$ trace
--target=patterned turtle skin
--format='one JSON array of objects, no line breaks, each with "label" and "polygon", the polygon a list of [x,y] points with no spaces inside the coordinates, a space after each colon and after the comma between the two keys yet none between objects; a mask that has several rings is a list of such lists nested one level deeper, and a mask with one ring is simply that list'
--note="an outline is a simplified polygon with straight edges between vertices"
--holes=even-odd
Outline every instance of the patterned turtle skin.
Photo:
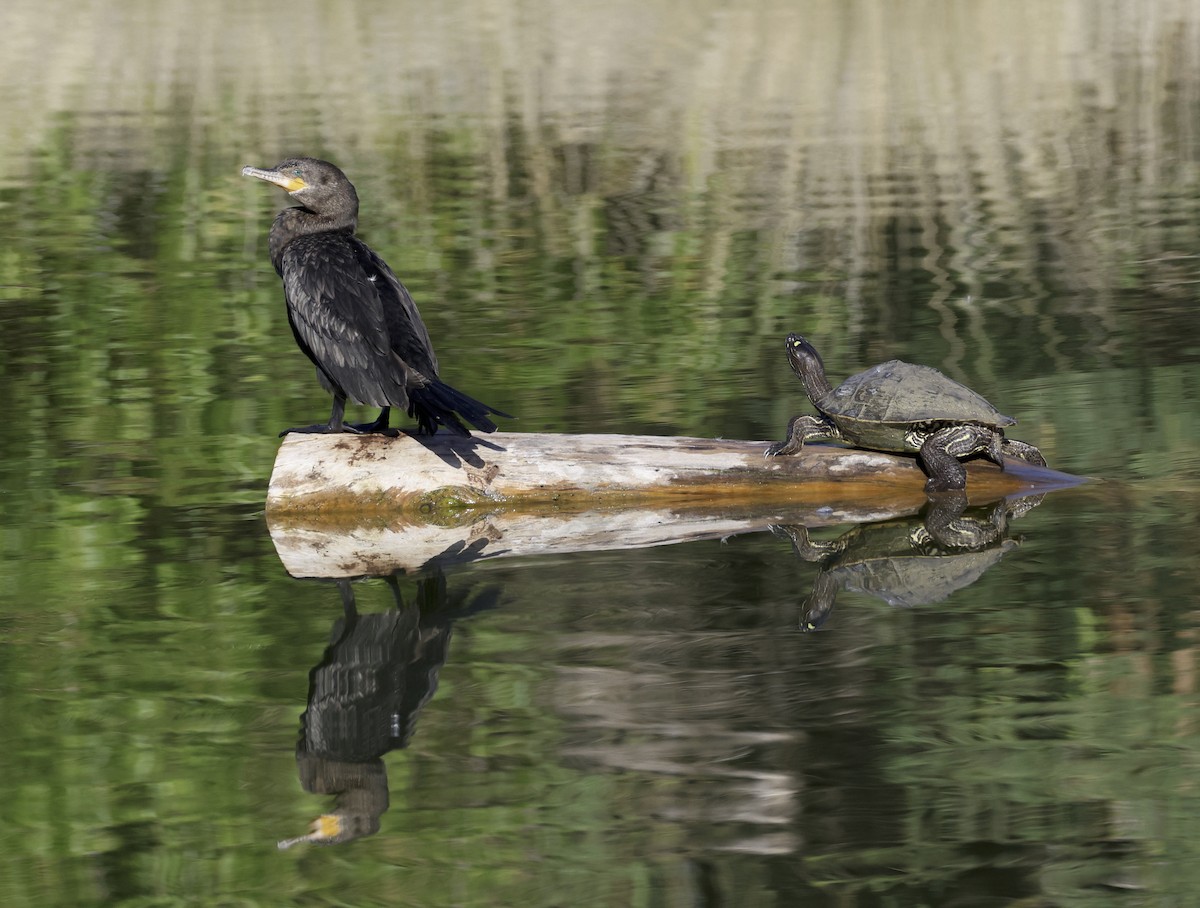
[{"label": "patterned turtle skin", "polygon": [[834,389],[826,378],[822,359],[810,343],[798,334],[789,334],[786,343],[789,362],[820,415],[801,415],[790,420],[787,439],[766,449],[767,456],[799,454],[805,441],[816,439],[842,440],[861,448],[916,455],[927,475],[926,492],[938,492],[965,489],[966,472],[960,460],[981,455],[1003,468],[1005,455],[1041,466],[1046,462],[1035,446],[1004,437],[1004,429],[1017,421],[997,411],[984,397],[930,367],[893,359],[852,376]]}]

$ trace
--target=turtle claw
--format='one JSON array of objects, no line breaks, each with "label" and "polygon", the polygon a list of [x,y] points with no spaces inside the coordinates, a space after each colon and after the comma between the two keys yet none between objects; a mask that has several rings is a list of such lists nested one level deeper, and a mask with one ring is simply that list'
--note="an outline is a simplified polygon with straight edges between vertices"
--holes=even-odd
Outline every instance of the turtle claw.
[{"label": "turtle claw", "polygon": [[809,415],[797,415],[789,421],[785,440],[770,445],[764,456],[796,455],[800,453],[807,441],[818,439],[840,439],[841,435],[838,429],[826,419]]},{"label": "turtle claw", "polygon": [[1046,460],[1037,447],[1031,444],[1018,440],[1005,438],[1002,443],[1002,450],[1005,455],[1032,465],[1042,467],[1047,466]]}]

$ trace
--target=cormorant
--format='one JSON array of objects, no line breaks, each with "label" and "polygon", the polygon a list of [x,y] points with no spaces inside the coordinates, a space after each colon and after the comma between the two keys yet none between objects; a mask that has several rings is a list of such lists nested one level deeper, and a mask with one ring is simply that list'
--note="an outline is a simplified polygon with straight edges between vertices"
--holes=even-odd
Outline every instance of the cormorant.
[{"label": "cormorant", "polygon": [[[287,429],[280,433],[389,432],[390,407],[403,408],[417,420],[419,432],[433,434],[441,424],[456,434],[470,435],[459,416],[481,431],[492,432],[497,428],[487,414],[509,416],[460,392],[439,380],[438,365],[430,337],[410,294],[379,255],[354,235],[359,205],[355,188],[338,166],[312,157],[289,158],[269,170],[246,166],[241,173],[278,185],[302,204],[282,210],[269,231],[269,251],[274,268],[283,280],[289,323],[298,346],[316,366],[319,380],[333,395],[333,409],[328,423]],[[353,425],[343,421],[346,399],[383,408],[375,423]]]}]

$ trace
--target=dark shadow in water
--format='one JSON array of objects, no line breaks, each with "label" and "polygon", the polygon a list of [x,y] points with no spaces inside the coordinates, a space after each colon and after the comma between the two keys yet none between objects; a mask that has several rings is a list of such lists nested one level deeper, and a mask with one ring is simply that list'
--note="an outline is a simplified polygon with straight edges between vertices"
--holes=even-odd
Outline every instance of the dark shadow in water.
[{"label": "dark shadow in water", "polygon": [[447,658],[453,621],[496,606],[500,588],[486,588],[470,602],[455,602],[447,593],[445,577],[439,572],[417,582],[416,600],[406,606],[395,576],[383,577],[394,597],[394,607],[377,614],[359,614],[351,580],[337,580],[344,613],[333,625],[329,644],[320,663],[310,671],[307,709],[301,717],[301,734],[295,751],[300,780],[306,792],[334,796],[334,809],[313,821],[309,834],[278,842],[282,850],[303,842],[335,844],[374,834],[390,802],[383,755],[409,745],[419,713],[436,691],[439,673]]},{"label": "dark shadow in water", "polygon": [[989,508],[977,508],[967,514],[967,496],[960,491],[931,496],[921,515],[858,525],[831,542],[812,542],[804,525],[771,526],[772,531],[789,539],[796,554],[805,560],[820,563],[820,570],[803,610],[799,628],[808,632],[820,628],[832,612],[837,594],[842,589],[866,593],[895,606],[907,607],[938,602],[973,583],[1022,541],[1010,536],[1009,523],[1040,504],[1042,496],[1002,500]]}]

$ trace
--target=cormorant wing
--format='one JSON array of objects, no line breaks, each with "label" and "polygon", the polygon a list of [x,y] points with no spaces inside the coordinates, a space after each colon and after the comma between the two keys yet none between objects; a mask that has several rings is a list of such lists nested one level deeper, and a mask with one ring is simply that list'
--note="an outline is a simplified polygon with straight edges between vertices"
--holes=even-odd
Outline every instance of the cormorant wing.
[{"label": "cormorant wing", "polygon": [[360,264],[374,282],[385,316],[392,349],[407,365],[431,379],[438,378],[439,368],[430,337],[412,297],[384,260],[365,243],[352,236],[349,241],[354,247]]},{"label": "cormorant wing", "polygon": [[[394,319],[388,312],[377,286],[386,278],[363,267],[359,252],[360,243],[348,235],[321,235],[296,238],[284,248],[280,262],[290,322],[298,343],[325,375],[351,398],[364,404],[402,408],[408,406],[408,388],[426,385],[429,381],[409,367],[393,350],[391,323]],[[418,317],[422,337],[429,342]],[[399,283],[388,270],[390,280]]]}]

